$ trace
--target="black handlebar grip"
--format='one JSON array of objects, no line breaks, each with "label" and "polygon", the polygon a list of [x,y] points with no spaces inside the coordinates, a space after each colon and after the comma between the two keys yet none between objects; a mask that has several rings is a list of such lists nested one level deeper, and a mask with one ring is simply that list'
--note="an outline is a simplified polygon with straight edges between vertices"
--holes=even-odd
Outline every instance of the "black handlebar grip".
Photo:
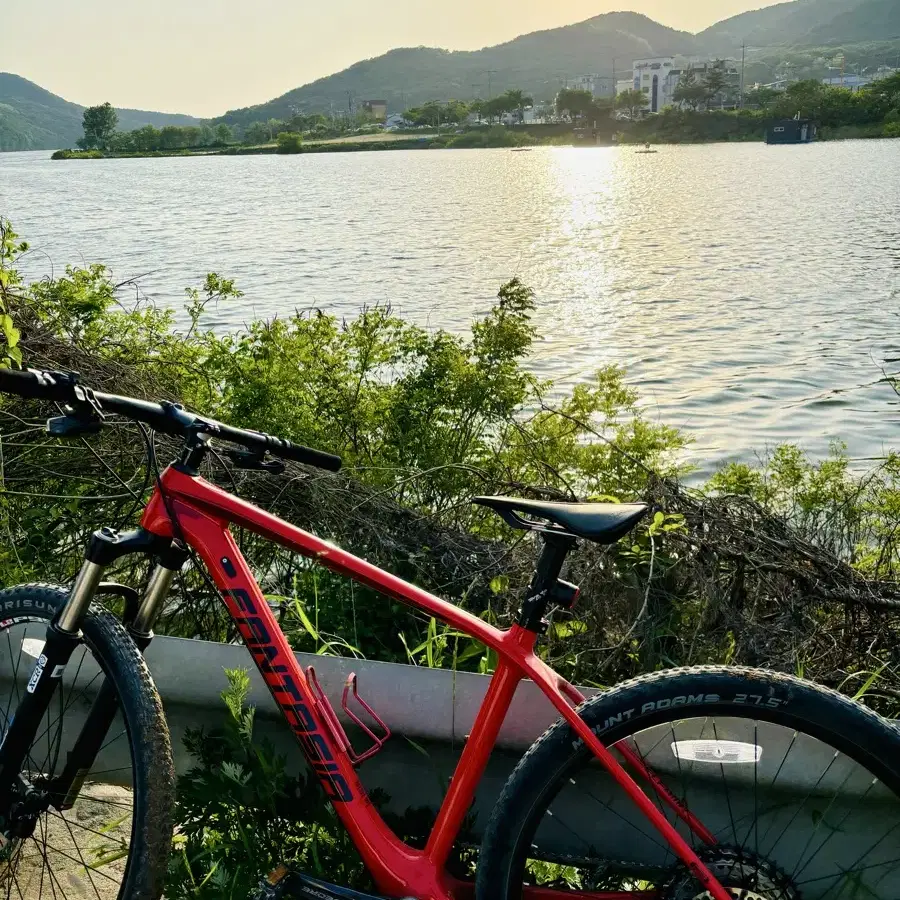
[{"label": "black handlebar grip", "polygon": [[65,403],[76,402],[90,396],[95,407],[149,424],[155,430],[175,436],[185,436],[194,428],[229,441],[262,451],[266,450],[276,456],[335,472],[341,470],[342,462],[340,457],[259,432],[236,428],[197,416],[171,404],[162,404],[98,392],[94,393],[79,385],[77,373],[66,373],[50,371],[0,369],[0,392],[6,392],[29,398],[51,400]]},{"label": "black handlebar grip", "polygon": [[342,459],[338,456],[282,440],[282,449],[278,451],[277,455],[332,472],[338,472],[342,466]]},{"label": "black handlebar grip", "polygon": [[61,402],[67,402],[72,398],[74,390],[74,379],[67,373],[48,372],[33,370],[26,370],[22,371],[3,368],[0,371],[0,391],[28,398],[37,399],[55,400]]}]

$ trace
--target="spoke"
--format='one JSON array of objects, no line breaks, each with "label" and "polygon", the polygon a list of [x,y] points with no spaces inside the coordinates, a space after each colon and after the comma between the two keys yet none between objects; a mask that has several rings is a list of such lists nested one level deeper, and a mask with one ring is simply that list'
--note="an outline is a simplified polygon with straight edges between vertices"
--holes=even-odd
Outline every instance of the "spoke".
[{"label": "spoke", "polygon": [[816,883],[839,877],[840,874],[851,874],[870,870],[886,866],[892,866],[900,864],[900,856],[890,860],[857,867],[855,866],[848,869],[843,869],[838,866],[839,874],[832,874],[820,876],[797,882],[797,887]]},{"label": "spoke", "polygon": [[[62,718],[75,701],[77,699],[85,695],[87,689],[104,673],[98,672],[77,695],[73,696],[74,692],[74,680],[73,683],[73,688],[70,692],[69,699],[64,708],[59,718],[55,719],[35,740],[35,744],[43,737],[45,733],[57,723],[62,721]],[[75,676],[76,679],[80,671],[84,658],[84,654]],[[60,731],[62,726],[60,725]]]},{"label": "spoke", "polygon": [[18,867],[18,863],[21,857],[23,844],[21,842],[16,849],[15,858],[10,873],[12,880],[10,883],[10,892],[8,892],[8,897],[10,894],[13,882],[21,900],[24,900],[20,886],[16,875],[16,871]]},{"label": "spoke", "polygon": [[[790,878],[794,881],[809,865],[852,812],[852,808],[846,813],[838,826],[830,830],[825,839],[813,853],[807,861],[803,864],[803,858],[822,826],[828,827],[826,820],[827,815],[837,799],[840,791],[848,782],[855,771],[852,767],[838,789],[835,793],[809,837],[799,856]],[[877,779],[872,781],[860,799],[862,800],[877,781]]]},{"label": "spoke", "polygon": [[[660,813],[668,823],[667,809],[657,788],[655,783],[652,779],[648,781],[653,790]],[[651,770],[646,758],[638,746],[637,741],[632,738],[632,744],[634,749],[637,753],[646,770]],[[666,844],[664,845],[667,851],[664,865],[668,862],[669,856],[673,855],[671,847]],[[659,745],[664,738],[661,738],[648,753],[652,753]],[[646,791],[643,792],[647,795]]]},{"label": "spoke", "polygon": [[[107,840],[115,840],[110,833],[105,833],[92,828],[90,828],[77,822],[69,822],[69,826],[74,826],[83,830],[101,837]],[[60,813],[49,810],[48,809],[48,814],[60,819],[65,819]]]},{"label": "spoke", "polygon": [[[562,825],[569,833],[583,844],[589,851],[593,850],[592,845],[587,842],[577,831],[572,828],[560,817],[551,811],[548,806],[547,812],[553,819],[555,821]],[[531,847],[538,852],[540,849],[537,844],[532,844]],[[599,864],[603,860],[598,860]]]},{"label": "spoke", "polygon": [[[870,849],[866,851],[847,869],[840,869],[845,874],[861,871],[887,864],[885,863],[877,863],[859,868],[856,867],[861,862],[879,846],[891,834],[900,826],[900,822],[896,822]],[[823,900],[833,890],[834,886],[833,884],[819,900]],[[813,882],[823,880],[821,877],[814,879],[810,879],[803,883],[811,883]],[[828,877],[836,877],[834,876],[825,876]]]},{"label": "spoke", "polygon": [[612,814],[617,818],[624,822],[652,843],[661,849],[668,850],[667,846],[651,834],[646,832],[633,822],[596,796],[588,789],[580,785],[576,785],[574,779],[570,779],[570,783],[576,787]]},{"label": "spoke", "polygon": [[[754,852],[757,857],[759,856],[759,816],[758,801],[759,797],[758,792],[758,764],[761,753],[758,749],[754,751],[754,819],[753,823],[754,837]],[[759,748],[758,733],[758,722],[754,719],[754,747]]]},{"label": "spoke", "polygon": [[[790,742],[784,756],[781,761],[771,782],[768,786],[769,790],[773,788],[779,777],[796,742],[799,733],[794,731]],[[774,823],[774,816],[773,821],[768,827],[762,837],[762,842],[764,843]]]},{"label": "spoke", "polygon": [[[676,752],[675,756],[678,769],[678,779],[682,786],[682,791],[681,802],[689,816],[690,814],[690,809],[687,798],[687,787],[685,781],[681,763],[680,754]],[[695,834],[693,828],[688,828],[688,835],[692,849],[696,848]],[[670,722],[670,730],[673,744],[677,745],[677,738],[675,733],[674,724]]]},{"label": "spoke", "polygon": [[91,770],[89,774],[93,777],[116,772],[131,770],[132,766],[130,764],[124,766],[114,767],[101,770]]},{"label": "spoke", "polygon": [[[78,846],[73,833],[66,818],[62,817],[64,824],[66,824],[67,829],[78,853],[79,857],[96,896],[98,900],[103,900],[94,882],[92,871],[85,861],[81,850]],[[103,872],[98,873],[112,881],[116,881],[112,877]]]},{"label": "spoke", "polygon": [[[89,875],[92,871],[102,876],[113,883],[118,883],[118,880],[107,874],[99,869],[93,869],[84,861],[83,857],[79,859],[63,850],[48,843],[47,846],[48,850],[58,854],[64,858],[73,862],[84,868],[87,873],[94,891],[99,900],[103,900]],[[81,854],[76,845],[76,849],[79,853],[79,857]]]},{"label": "spoke", "polygon": [[127,729],[122,729],[122,731],[118,734],[103,744],[98,753],[98,756],[108,747],[115,741],[120,739],[122,737],[127,735]]},{"label": "spoke", "polygon": [[[46,845],[46,820],[40,816],[39,823],[40,830],[43,838],[43,850],[41,854],[41,874],[39,888],[39,897],[43,897],[44,874],[47,868]],[[51,890],[52,888],[52,879],[51,881]],[[35,843],[37,846],[37,839]]]},{"label": "spoke", "polygon": [[85,800],[89,800],[99,804],[119,806],[124,809],[133,809],[135,803],[126,803],[105,798],[94,797],[80,793],[78,798]]},{"label": "spoke", "polygon": [[807,801],[814,793],[839,757],[840,757],[839,751],[835,751],[831,760],[816,782],[803,799],[791,818],[778,837],[772,845],[774,847],[779,844],[802,811]]},{"label": "spoke", "polygon": [[10,693],[5,712],[4,713],[4,728],[8,728],[10,710],[13,702],[13,690],[15,692],[16,707],[20,698],[18,684],[18,672],[20,660],[20,655],[13,654],[13,647],[9,628],[6,628],[5,634],[8,647],[9,659],[13,662],[13,669]]},{"label": "spoke", "polygon": [[45,819],[41,816],[41,828],[43,835],[43,850],[42,855],[47,867],[50,878],[50,885],[54,900],[58,900],[56,891],[56,887],[58,886],[64,900],[66,897],[65,891],[54,874],[47,855],[47,824]]},{"label": "spoke", "polygon": [[[732,832],[733,842],[738,846],[740,854],[740,846],[738,842],[737,831],[729,792],[727,779],[725,775],[725,768],[724,764],[720,763],[720,770],[725,797]],[[715,720],[714,718],[712,722],[714,740],[718,743],[718,732]]]}]

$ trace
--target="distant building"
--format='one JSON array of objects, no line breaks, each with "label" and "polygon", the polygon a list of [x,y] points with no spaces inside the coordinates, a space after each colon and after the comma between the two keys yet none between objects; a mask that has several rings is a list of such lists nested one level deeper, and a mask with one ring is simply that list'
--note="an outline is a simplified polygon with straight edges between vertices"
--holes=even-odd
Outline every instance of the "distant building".
[{"label": "distant building", "polygon": [[634,89],[633,78],[622,80],[616,80],[616,95]]},{"label": "distant building", "polygon": [[569,86],[574,89],[589,91],[595,99],[615,97],[616,91],[616,83],[613,75],[588,74],[577,77]]},{"label": "distant building", "polygon": [[855,92],[872,83],[874,79],[872,77],[846,73],[842,76],[833,76],[822,79],[822,83],[829,86],[840,87]]},{"label": "distant building", "polygon": [[766,144],[797,144],[813,142],[816,134],[816,125],[808,119],[795,118],[775,122],[768,127],[766,138]]},{"label": "distant building", "polygon": [[387,103],[383,100],[363,100],[360,106],[360,110],[366,117],[374,121],[384,121],[387,114]]},{"label": "distant building", "polygon": [[673,104],[673,94],[678,82],[680,70],[675,67],[675,61],[673,57],[658,57],[656,58],[640,59],[633,61],[633,76],[632,89],[642,91],[647,97],[647,112],[656,113]]},{"label": "distant building", "polygon": [[706,72],[714,67],[723,63],[727,82],[732,89],[731,93],[736,93],[740,80],[740,74],[733,60],[710,60],[688,59],[684,57],[658,57],[633,61],[633,78],[631,84],[620,83],[617,87],[617,94],[624,89],[641,90],[647,97],[647,112],[657,113],[668,107],[675,105],[674,95],[682,75],[688,71],[693,71],[700,81]]}]

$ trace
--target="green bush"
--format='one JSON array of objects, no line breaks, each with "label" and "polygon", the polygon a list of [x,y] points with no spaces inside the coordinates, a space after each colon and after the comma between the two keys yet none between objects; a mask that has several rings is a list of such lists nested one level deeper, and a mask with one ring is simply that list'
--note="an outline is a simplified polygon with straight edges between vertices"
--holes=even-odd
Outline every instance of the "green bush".
[{"label": "green bush", "polygon": [[373,888],[356,851],[331,808],[325,804],[315,776],[296,773],[300,750],[291,768],[286,758],[276,753],[269,741],[254,736],[255,709],[246,705],[250,679],[245,670],[225,670],[229,686],[221,695],[228,711],[222,728],[215,731],[189,730],[184,743],[196,763],[178,782],[174,848],[165,896],[172,900],[247,900],[262,878],[284,861],[306,872],[364,890]]},{"label": "green bush", "polygon": [[62,149],[54,152],[51,156],[51,160],[88,159],[100,159],[105,158],[106,154],[102,151],[97,149],[83,150],[76,150]]},{"label": "green bush", "polygon": [[893,121],[887,123],[884,127],[883,132],[884,136],[892,138],[900,137],[900,121]]},{"label": "green bush", "polygon": [[301,152],[303,145],[303,139],[301,134],[292,132],[280,132],[276,138],[277,147],[279,153],[297,153]]},{"label": "green bush", "polygon": [[[380,306],[345,321],[317,312],[253,323],[235,333],[217,334],[202,328],[206,308],[240,299],[235,283],[212,274],[187,296],[188,328],[176,328],[173,312],[144,305],[124,309],[103,266],[71,267],[55,277],[28,284],[14,271],[14,250],[7,250],[3,297],[26,364],[78,369],[99,389],[181,400],[192,409],[342,454],[348,466],[337,479],[291,470],[281,479],[223,469],[213,456],[206,474],[243,496],[501,624],[510,620],[534,562],[529,543],[511,547],[512,534],[497,517],[469,502],[473,494],[533,491],[542,497],[647,498],[658,504],[663,519],[651,518],[626,541],[606,550],[583,544],[571,560],[572,578],[584,587],[577,630],[567,617],[549,632],[544,652],[569,678],[596,683],[667,665],[728,659],[791,668],[816,630],[825,628],[834,653],[815,656],[824,681],[838,685],[847,674],[845,631],[833,632],[843,608],[816,598],[827,580],[829,598],[866,594],[891,596],[900,551],[892,537],[900,528],[900,467],[892,456],[877,472],[856,476],[841,453],[814,465],[793,448],[780,448],[769,467],[730,467],[709,485],[702,503],[676,485],[687,437],[644,417],[622,370],[609,366],[567,393],[530,375],[526,365],[535,340],[533,292],[516,279],[501,288],[493,308],[465,336],[416,328]],[[4,451],[0,525],[9,538],[0,545],[0,582],[70,579],[92,528],[131,521],[148,484],[141,445],[134,433],[110,427],[86,445],[36,441],[32,424],[54,411],[3,396],[0,406]],[[282,620],[293,647],[399,661],[433,659],[473,671],[490,667],[490,659],[440,633],[396,604],[246,535],[242,544],[270,595],[280,595]],[[194,574],[178,585],[159,631],[221,640],[233,637],[216,598]],[[811,569],[808,558],[782,535],[796,532],[821,554],[822,569]],[[875,662],[890,634],[882,629],[864,643]],[[159,440],[159,459],[172,458],[175,446]],[[787,597],[794,612],[782,621]],[[122,576],[136,584],[140,571]]]}]

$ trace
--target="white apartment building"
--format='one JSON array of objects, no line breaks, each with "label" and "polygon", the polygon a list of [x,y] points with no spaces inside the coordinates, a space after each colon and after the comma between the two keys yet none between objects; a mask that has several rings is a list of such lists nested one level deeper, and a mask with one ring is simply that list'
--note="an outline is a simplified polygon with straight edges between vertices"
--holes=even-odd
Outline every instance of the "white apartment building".
[{"label": "white apartment building", "polygon": [[633,62],[633,79],[631,88],[642,91],[647,97],[647,110],[651,113],[656,113],[673,104],[673,96],[681,70],[675,67],[675,57],[659,57],[655,58],[639,59]]},{"label": "white apartment building", "polygon": [[[633,78],[631,82],[618,82],[616,93],[628,89],[641,90],[647,97],[647,112],[656,113],[675,104],[674,94],[682,74],[688,70],[692,70],[700,77],[716,63],[710,60],[688,59],[684,57],[659,57],[636,60],[633,63]],[[731,60],[726,60],[726,73],[734,85],[739,79],[739,73]]]},{"label": "white apartment building", "polygon": [[615,96],[616,92],[616,84],[612,75],[589,74],[576,77],[570,81],[569,87],[573,89],[589,91],[595,99],[604,98],[611,98]]}]

